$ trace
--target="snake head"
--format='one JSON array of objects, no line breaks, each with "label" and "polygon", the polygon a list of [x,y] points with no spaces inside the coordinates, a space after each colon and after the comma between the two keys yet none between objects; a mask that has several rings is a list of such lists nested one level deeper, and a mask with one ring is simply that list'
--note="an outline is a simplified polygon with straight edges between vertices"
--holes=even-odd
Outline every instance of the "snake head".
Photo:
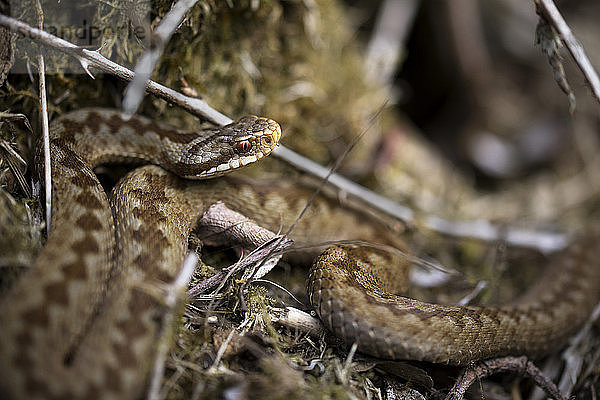
[{"label": "snake head", "polygon": [[198,137],[187,144],[172,169],[179,175],[189,179],[204,179],[219,176],[234,170],[253,163],[269,155],[279,142],[281,135],[281,126],[275,121],[268,118],[253,116],[246,116],[228,125],[218,128],[199,132]]}]

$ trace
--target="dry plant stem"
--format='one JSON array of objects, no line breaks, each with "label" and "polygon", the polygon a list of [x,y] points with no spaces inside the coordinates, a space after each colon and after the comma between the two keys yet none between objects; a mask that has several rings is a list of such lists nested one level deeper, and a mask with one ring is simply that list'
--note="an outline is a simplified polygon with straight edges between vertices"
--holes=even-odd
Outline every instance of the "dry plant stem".
[{"label": "dry plant stem", "polygon": [[[0,158],[6,161],[8,167],[18,183],[21,190],[27,197],[31,197],[32,191],[28,184],[23,172],[26,168],[27,164],[15,149],[12,148],[10,143],[5,140],[0,140]],[[1,112],[0,114],[0,120],[2,117]]]},{"label": "dry plant stem", "polygon": [[581,44],[575,37],[569,27],[552,0],[534,0],[539,14],[540,10],[560,35],[563,42],[572,56],[574,60],[584,75],[597,101],[600,101],[600,79],[597,73],[586,54]]},{"label": "dry plant stem", "polygon": [[228,267],[223,269],[216,274],[195,285],[188,291],[188,295],[192,298],[215,288],[222,284],[223,280],[239,271],[244,270],[264,261],[265,258],[272,257],[276,254],[281,254],[287,248],[291,246],[293,242],[284,236],[279,236],[266,243],[249,254],[236,263]]},{"label": "dry plant stem", "polygon": [[338,174],[329,174],[330,170],[280,145],[272,153],[295,167],[308,173],[323,179],[329,175],[328,182],[337,188],[348,197],[354,197],[383,213],[401,221],[423,227],[449,236],[473,238],[486,241],[504,241],[510,245],[535,248],[543,252],[550,252],[562,249],[567,243],[567,238],[564,234],[497,226],[485,220],[465,221],[449,220],[433,215],[418,216],[414,211],[349,180]]},{"label": "dry plant stem", "polygon": [[530,361],[525,357],[503,357],[479,362],[473,366],[466,369],[457,380],[454,386],[445,398],[447,400],[461,400],[468,389],[476,380],[480,380],[494,374],[505,372],[511,372],[531,379],[541,388],[545,391],[548,396],[556,400],[567,400],[567,398],[560,392],[555,384],[549,379]]},{"label": "dry plant stem", "polygon": [[349,350],[346,358],[343,365],[340,369],[336,371],[336,375],[339,381],[344,385],[348,385],[349,383],[350,372],[351,372],[352,361],[357,350],[357,344],[353,343]]},{"label": "dry plant stem", "polygon": [[[267,274],[278,262],[282,255],[283,250],[294,243],[285,236],[277,235],[241,214],[229,209],[223,202],[218,202],[207,209],[207,210],[199,221],[199,234],[204,244],[221,245],[229,245],[234,242],[241,246],[242,250],[251,250],[250,254],[236,264],[236,270],[245,270],[243,277],[244,283],[240,289],[244,289],[246,284]],[[245,264],[254,263],[256,268],[248,270]]]},{"label": "dry plant stem", "polygon": [[[236,263],[229,267],[223,269],[216,274],[194,286],[189,290],[188,295],[194,297],[213,289],[222,284],[225,279],[240,271],[245,270],[257,264],[259,269],[264,265],[272,267],[276,264],[269,260],[276,257],[277,262],[284,250],[294,244],[291,240],[284,236],[277,235],[258,225],[244,216],[227,208],[223,203],[219,202],[208,208],[198,223],[200,237],[203,243],[215,245],[235,243],[241,244],[245,248],[254,247],[255,249]],[[252,274],[251,280],[255,275],[259,278],[267,272],[260,274]]]},{"label": "dry plant stem", "polygon": [[244,332],[249,324],[251,319],[247,318],[236,328],[231,330],[226,339],[222,344],[219,349],[216,356],[214,361],[210,368],[208,369],[207,373],[212,374],[210,373],[215,373],[228,346],[232,339],[234,334],[237,334],[237,332]]},{"label": "dry plant stem", "polygon": [[157,400],[161,398],[160,393],[167,358],[170,345],[168,338],[172,333],[172,327],[175,326],[176,307],[181,296],[184,293],[190,282],[197,265],[198,261],[196,254],[192,252],[184,260],[181,270],[175,280],[166,290],[164,301],[169,310],[165,315],[162,322],[158,343],[158,347],[151,375],[147,399],[150,400]]},{"label": "dry plant stem", "polygon": [[45,66],[43,54],[38,54],[39,83],[40,103],[41,108],[40,109],[42,120],[42,132],[44,152],[44,172],[45,194],[46,224],[46,232],[50,232],[50,227],[52,204],[51,202],[52,196],[51,165],[50,160],[49,129],[49,123],[47,105],[47,101],[45,85]]},{"label": "dry plant stem", "polygon": [[471,96],[477,96],[487,83],[486,77],[492,69],[489,51],[486,45],[484,31],[482,26],[480,5],[481,3],[468,0],[447,0],[445,6],[450,30],[451,42],[451,46],[456,54],[457,63],[463,77],[468,77],[470,83],[470,87]]},{"label": "dry plant stem", "polygon": [[134,79],[130,82],[126,89],[123,104],[123,111],[127,114],[133,115],[143,99],[145,88],[158,61],[162,55],[165,47],[170,38],[182,21],[187,11],[193,7],[198,0],[179,0],[165,16],[152,33],[152,40],[150,48],[143,54],[136,66]]},{"label": "dry plant stem", "polygon": [[[41,52],[38,56],[39,91],[40,99],[40,110],[41,114],[43,146],[44,148],[44,171],[45,193],[46,225],[46,232],[50,233],[50,227],[52,203],[51,204],[52,194],[51,167],[50,158],[49,133],[49,122],[47,104],[45,77],[45,65],[44,58]],[[38,23],[41,30],[43,27],[43,11],[40,2],[36,0],[36,6],[38,17]]]},{"label": "dry plant stem", "polygon": [[[115,63],[101,55],[98,51],[92,51],[81,48],[67,41],[50,34],[42,30],[34,28],[29,25],[0,13],[0,25],[7,27],[32,40],[36,41],[60,51],[77,59],[80,63],[83,69],[93,78],[89,70],[90,65],[104,72],[109,73],[127,82],[131,81],[134,77],[134,72]],[[224,125],[230,123],[231,119],[208,106],[203,100],[186,96],[153,81],[148,81],[146,91],[172,104],[176,104],[195,115],[206,119],[219,125]]]},{"label": "dry plant stem", "polygon": [[343,161],[352,150],[358,143],[363,136],[367,133],[377,120],[387,104],[383,104],[375,114],[370,118],[368,126],[357,136],[353,138],[351,142],[344,151],[335,161],[333,166],[327,169],[327,173],[322,177],[319,186],[314,191],[312,195],[285,234],[289,234],[293,231],[300,220],[308,210],[318,195],[323,189],[328,182],[330,182],[330,177],[336,173]]},{"label": "dry plant stem", "polygon": [[375,82],[385,85],[391,85],[394,74],[401,60],[408,34],[412,27],[415,17],[420,6],[420,0],[405,0],[401,1],[393,0],[386,0],[380,5],[373,34],[367,46],[364,63],[367,77]]},{"label": "dry plant stem", "polygon": [[[272,153],[296,168],[322,179],[328,178],[328,182],[343,193],[353,197],[397,220],[416,225],[447,235],[457,237],[467,237],[487,241],[503,241],[515,246],[536,248],[544,252],[550,252],[564,248],[568,238],[563,234],[496,226],[484,220],[474,221],[453,221],[431,215],[419,216],[412,210],[375,193],[337,174],[331,174],[328,169],[280,145]],[[103,57],[99,52],[83,49],[71,43],[5,15],[0,14],[0,25],[15,30],[24,36],[54,48],[76,58],[87,72],[90,65],[126,81],[130,81],[135,77],[133,72]],[[173,104],[177,105],[193,114],[219,125],[224,125],[232,122],[230,118],[212,108],[205,102],[196,98],[191,98],[150,80],[147,85],[146,91]]]}]

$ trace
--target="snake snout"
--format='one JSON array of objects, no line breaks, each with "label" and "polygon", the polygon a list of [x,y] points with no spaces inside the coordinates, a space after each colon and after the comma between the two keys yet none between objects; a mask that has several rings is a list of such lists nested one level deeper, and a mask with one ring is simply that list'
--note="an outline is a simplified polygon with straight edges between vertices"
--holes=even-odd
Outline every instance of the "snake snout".
[{"label": "snake snout", "polygon": [[252,129],[252,134],[258,139],[261,150],[264,155],[268,155],[278,144],[282,134],[281,126],[273,119],[262,117],[256,117],[254,125]]},{"label": "snake snout", "polygon": [[280,138],[281,140],[282,132],[280,124],[275,121],[271,119],[267,119],[267,121],[271,135],[273,143],[273,148],[277,145],[278,145]]},{"label": "snake snout", "polygon": [[280,125],[275,121],[269,118],[253,116],[246,116],[223,127],[208,131],[203,135],[199,133],[197,139],[186,144],[182,155],[169,165],[170,170],[183,177],[190,179],[202,179],[215,177],[254,163],[269,155],[277,146],[282,134]]}]

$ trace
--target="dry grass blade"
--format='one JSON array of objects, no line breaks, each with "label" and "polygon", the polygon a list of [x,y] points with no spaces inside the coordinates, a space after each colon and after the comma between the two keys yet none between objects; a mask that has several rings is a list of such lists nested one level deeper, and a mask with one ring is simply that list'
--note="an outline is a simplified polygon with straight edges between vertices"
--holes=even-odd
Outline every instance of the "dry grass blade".
[{"label": "dry grass blade", "polygon": [[[48,233],[51,227],[52,197],[52,187],[50,154],[49,135],[49,124],[45,77],[45,64],[43,55],[40,53],[38,56],[39,93],[40,99],[40,107],[42,126],[42,133],[44,153],[44,171],[45,193],[46,227]],[[43,11],[39,0],[36,3],[39,28],[43,30]]]}]

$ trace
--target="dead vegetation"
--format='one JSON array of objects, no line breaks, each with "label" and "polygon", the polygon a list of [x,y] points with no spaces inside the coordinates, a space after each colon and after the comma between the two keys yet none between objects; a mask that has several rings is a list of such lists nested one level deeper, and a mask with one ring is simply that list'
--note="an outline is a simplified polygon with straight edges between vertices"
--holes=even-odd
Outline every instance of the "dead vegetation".
[{"label": "dead vegetation", "polygon": [[[252,1],[228,2],[205,0],[193,7],[170,40],[151,79],[183,93],[200,97],[225,115],[263,114],[280,121],[286,133],[285,144],[321,163],[333,162],[353,139],[369,126],[370,117],[387,103],[385,113],[341,168],[343,173],[423,213],[465,218],[483,218],[503,224],[581,231],[598,223],[598,105],[591,97],[576,66],[564,54],[565,74],[578,101],[574,119],[569,115],[569,102],[557,87],[553,71],[533,43],[537,19],[532,5],[514,1],[424,3],[410,14],[411,30],[396,39],[404,57],[388,81],[376,83],[364,76],[364,48],[374,30],[377,10],[369,2],[305,1]],[[332,338],[313,337],[270,323],[273,307],[298,304],[272,285],[249,285],[241,308],[238,281],[233,281],[218,298],[207,298],[191,303],[180,320],[169,355],[160,398],[268,398],[390,398],[406,388],[417,389],[430,398],[442,397],[456,375],[456,369],[380,361],[351,353]],[[36,141],[20,116],[25,115],[36,133],[40,124],[37,85],[26,73],[9,75],[0,88],[0,122],[0,260],[2,287],[13,279],[14,271],[27,266],[39,248],[43,229],[40,205],[30,191],[39,181],[33,167]],[[447,240],[429,232],[414,233],[411,246],[417,253],[463,271],[462,278],[420,295],[443,301],[455,301],[470,294],[480,281],[486,281],[488,287],[474,296],[483,303],[510,299],[536,277],[545,259],[536,252],[473,241]],[[124,84],[113,77],[96,71],[93,81],[69,58],[49,51],[47,63],[56,69],[46,77],[50,116],[86,106],[120,106]],[[598,397],[600,348],[597,324],[566,353],[571,366],[582,361],[574,391],[580,399]],[[140,2],[117,0],[106,2],[82,2],[76,17],[85,14],[99,27],[127,25],[140,11]],[[596,49],[598,5],[565,5],[568,22],[579,35],[594,64],[600,66],[600,55]],[[120,40],[117,35],[100,36],[101,53],[131,68],[144,50],[143,43]],[[530,386],[507,377],[474,385],[472,398],[509,398],[517,392],[531,393]],[[181,126],[193,126],[197,119],[148,95],[139,112]],[[307,265],[277,268],[273,277],[307,304],[303,291]],[[171,6],[169,0],[160,0],[140,22],[154,28]],[[11,49],[35,71],[35,61],[22,44],[29,39],[16,37]],[[35,21],[34,8],[21,1],[22,7],[9,7],[13,18]],[[204,258],[211,265],[232,263],[236,258],[218,251]],[[272,177],[279,177],[284,164],[272,159],[264,169]],[[53,2],[41,2],[46,18],[60,14]],[[560,365],[560,353],[547,361],[546,365]],[[203,267],[201,279],[216,271]],[[15,154],[27,162],[27,173]]]}]

